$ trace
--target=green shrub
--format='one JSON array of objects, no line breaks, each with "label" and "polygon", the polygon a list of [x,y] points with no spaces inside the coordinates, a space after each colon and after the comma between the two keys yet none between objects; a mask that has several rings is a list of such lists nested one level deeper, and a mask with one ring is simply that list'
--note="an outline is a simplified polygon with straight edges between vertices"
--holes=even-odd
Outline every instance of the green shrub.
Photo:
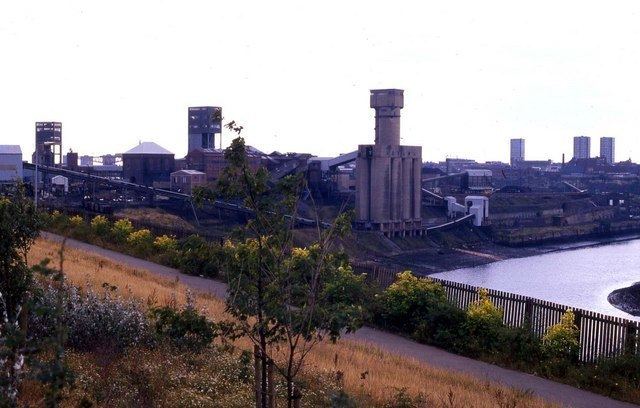
[{"label": "green shrub", "polygon": [[136,253],[143,255],[149,253],[153,245],[153,237],[149,229],[141,229],[130,233],[127,238],[127,242]]},{"label": "green shrub", "polygon": [[187,304],[181,311],[171,306],[155,307],[150,310],[151,317],[154,322],[155,331],[158,335],[168,338],[171,342],[180,347],[184,347],[188,349],[200,349],[210,344],[217,335],[217,327],[214,323],[209,321],[206,317],[198,313],[192,302],[187,302]]},{"label": "green shrub", "polygon": [[130,234],[133,232],[133,226],[130,220],[124,219],[117,220],[114,224],[112,228],[112,232],[114,239],[118,242],[125,242]]},{"label": "green shrub", "polygon": [[550,327],[542,340],[542,350],[547,361],[546,367],[552,375],[564,375],[571,364],[577,363],[580,349],[579,336],[579,329],[574,323],[575,317],[574,312],[569,308],[563,315],[559,323]]},{"label": "green shrub", "polygon": [[172,251],[177,249],[177,241],[174,236],[163,235],[155,238],[153,244],[154,248],[160,251]]},{"label": "green shrub", "polygon": [[68,231],[70,235],[77,239],[83,240],[87,240],[90,235],[90,230],[88,226],[84,221],[83,217],[79,215],[76,215],[69,218],[68,223]]},{"label": "green shrub", "polygon": [[581,388],[587,389],[617,398],[637,403],[640,399],[640,355],[623,355],[618,357],[600,360],[595,364],[591,364],[569,370],[569,376],[575,379],[577,385]]},{"label": "green shrub", "polygon": [[501,361],[511,366],[516,367],[525,371],[530,370],[538,365],[543,358],[542,347],[542,341],[534,335],[530,328],[526,326],[511,328],[505,327],[503,331],[504,336],[502,340],[503,345],[503,349]]},{"label": "green shrub", "polygon": [[109,231],[110,227],[109,220],[105,216],[101,215],[96,215],[91,221],[91,228],[94,233],[95,234],[100,237],[105,237]]},{"label": "green shrub", "polygon": [[202,238],[196,235],[192,235],[179,241],[178,246],[178,253],[177,266],[182,272],[193,275],[212,277],[219,277],[221,268],[225,255],[225,249],[220,245],[209,243]]},{"label": "green shrub", "polygon": [[399,273],[396,281],[377,297],[377,304],[372,311],[379,325],[408,334],[420,341],[438,345],[447,348],[452,348],[453,342],[460,338],[460,328],[464,320],[464,313],[449,303],[443,287],[430,279],[417,277],[410,272]]},{"label": "green shrub", "polygon": [[496,307],[490,299],[487,289],[478,289],[479,296],[478,300],[469,305],[466,315],[466,321],[464,325],[464,332],[466,339],[466,353],[473,355],[490,354],[494,354],[503,352],[506,328],[503,323],[503,314],[502,310]]},{"label": "green shrub", "polygon": [[80,227],[84,225],[84,219],[80,215],[76,215],[69,218],[69,224],[71,228],[76,228]]}]

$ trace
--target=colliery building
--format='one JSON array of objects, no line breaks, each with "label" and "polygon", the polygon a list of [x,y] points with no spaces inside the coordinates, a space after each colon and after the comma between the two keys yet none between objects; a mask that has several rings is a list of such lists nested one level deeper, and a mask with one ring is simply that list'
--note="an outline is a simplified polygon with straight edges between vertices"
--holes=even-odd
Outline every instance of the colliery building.
[{"label": "colliery building", "polygon": [[206,177],[205,173],[195,170],[186,170],[181,170],[171,173],[171,190],[187,194],[191,194],[196,187],[203,187],[206,183]]},{"label": "colliery building", "polygon": [[160,187],[169,187],[170,175],[175,170],[175,163],[174,154],[155,143],[151,142],[144,142],[122,154],[123,167],[122,167],[124,180],[132,183]]},{"label": "colliery building", "polygon": [[375,145],[359,145],[356,162],[356,228],[380,231],[387,236],[421,235],[423,231],[421,217],[421,173],[422,163],[420,146],[400,146],[400,111],[403,107],[403,90],[395,89],[371,90],[370,105],[375,111]]},{"label": "colliery building", "polygon": [[33,155],[32,160],[33,163],[49,166],[58,166],[62,165],[62,122],[36,122],[35,127],[35,144],[36,150]]},{"label": "colliery building", "polygon": [[[212,149],[196,148],[188,153],[185,159],[185,165],[187,169],[196,170],[205,174],[207,183],[213,183],[219,179],[222,172],[228,165],[228,163],[224,156],[225,151],[221,149]],[[262,162],[261,155],[253,152],[248,147],[247,152],[247,159],[250,168],[255,171],[261,166]]]},{"label": "colliery building", "polygon": [[211,149],[215,149],[216,135],[221,136],[221,129],[222,111],[220,107],[206,106],[202,107],[188,107],[188,153],[198,148]]}]

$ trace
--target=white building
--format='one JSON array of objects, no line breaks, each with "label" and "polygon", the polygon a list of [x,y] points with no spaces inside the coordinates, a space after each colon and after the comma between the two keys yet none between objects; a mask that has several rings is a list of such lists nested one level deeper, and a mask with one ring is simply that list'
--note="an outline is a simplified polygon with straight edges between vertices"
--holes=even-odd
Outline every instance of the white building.
[{"label": "white building", "polygon": [[0,145],[0,183],[4,184],[7,183],[12,183],[18,180],[22,182],[23,176],[22,153],[19,145]]}]

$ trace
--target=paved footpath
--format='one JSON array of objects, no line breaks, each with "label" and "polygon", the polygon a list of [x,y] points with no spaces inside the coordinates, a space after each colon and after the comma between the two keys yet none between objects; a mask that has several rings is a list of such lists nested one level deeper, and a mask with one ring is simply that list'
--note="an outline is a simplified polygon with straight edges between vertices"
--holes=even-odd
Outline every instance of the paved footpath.
[{"label": "paved footpath", "polygon": [[[345,336],[346,338],[371,344],[386,351],[421,361],[436,367],[458,371],[516,388],[530,390],[536,395],[544,399],[562,404],[569,407],[600,408],[629,408],[638,406],[633,404],[622,402],[566,385],[524,373],[504,368],[447,352],[441,349],[415,342],[400,336],[367,327],[363,327],[355,333]],[[221,298],[226,297],[226,284],[215,280],[182,274],[178,270],[68,238],[66,243],[68,247],[84,250],[137,269],[143,269],[160,276],[173,280],[177,278],[183,283],[194,290],[212,294]],[[60,242],[63,238],[43,231],[42,238]]]}]

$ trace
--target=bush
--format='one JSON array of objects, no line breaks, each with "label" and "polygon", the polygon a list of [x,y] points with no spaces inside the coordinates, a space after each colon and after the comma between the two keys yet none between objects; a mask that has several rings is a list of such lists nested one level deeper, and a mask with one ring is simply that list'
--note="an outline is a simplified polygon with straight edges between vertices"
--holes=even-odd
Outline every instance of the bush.
[{"label": "bush", "polygon": [[140,229],[129,234],[127,238],[127,242],[136,253],[143,255],[149,253],[153,245],[153,237],[151,233],[148,229]]},{"label": "bush", "polygon": [[120,219],[115,222],[112,228],[112,232],[114,239],[118,242],[125,242],[130,234],[133,232],[133,226],[130,220],[126,219]]},{"label": "bush", "polygon": [[209,243],[202,238],[196,235],[192,235],[182,240],[178,244],[178,253],[177,265],[181,271],[187,274],[196,275],[214,278],[220,276],[221,266],[224,260],[225,249],[219,245]]},{"label": "bush", "polygon": [[151,345],[153,339],[149,325],[148,319],[141,304],[135,300],[127,299],[117,295],[115,288],[105,284],[103,293],[95,292],[91,287],[87,287],[84,292],[73,286],[65,285],[61,289],[51,285],[44,286],[36,300],[36,304],[34,308],[39,313],[32,313],[30,317],[29,328],[36,338],[50,338],[55,332],[53,317],[55,312],[60,290],[65,300],[63,308],[63,318],[67,325],[68,331],[68,345],[80,350],[90,350],[100,346],[116,347],[123,348],[133,345]]},{"label": "bush", "polygon": [[503,346],[503,361],[507,363],[511,366],[515,366],[525,371],[530,370],[538,365],[543,358],[542,347],[542,341],[534,335],[530,328],[526,326],[521,327],[513,328],[505,327],[503,331],[504,337],[502,340]]},{"label": "bush", "polygon": [[198,313],[192,301],[188,301],[185,307],[181,311],[171,306],[155,307],[150,310],[150,314],[154,323],[155,330],[158,335],[165,337],[172,341],[175,345],[189,349],[200,349],[205,347],[211,343],[217,335],[217,327],[214,323],[209,321],[206,317]]},{"label": "bush", "polygon": [[92,219],[91,224],[91,228],[94,233],[95,234],[100,237],[105,237],[108,233],[110,228],[110,224],[108,220],[105,216],[101,215],[97,215]]},{"label": "bush", "polygon": [[69,218],[69,224],[71,228],[76,228],[80,227],[84,225],[84,219],[80,215],[76,215]]},{"label": "bush", "polygon": [[576,380],[577,385],[581,388],[587,389],[613,397],[637,403],[640,399],[640,355],[623,355],[621,356],[602,360],[595,364],[586,365],[570,373]]},{"label": "bush", "polygon": [[153,243],[154,248],[163,252],[170,251],[175,251],[177,248],[177,240],[173,236],[161,235],[163,236],[156,237]]},{"label": "bush", "polygon": [[487,289],[478,289],[479,299],[470,305],[467,311],[466,321],[464,325],[465,336],[467,340],[466,347],[466,352],[472,355],[479,355],[484,353],[493,354],[503,352],[506,328],[503,323],[503,315],[502,310],[496,307],[491,301]]},{"label": "bush", "polygon": [[580,350],[579,337],[579,329],[574,323],[575,316],[572,310],[568,309],[563,315],[559,323],[550,327],[542,340],[542,350],[548,361],[547,367],[553,375],[564,375],[569,365],[577,362]]},{"label": "bush", "polygon": [[417,277],[410,272],[399,273],[396,281],[383,292],[377,299],[377,310],[373,310],[377,323],[385,327],[408,334],[420,341],[435,344],[447,348],[451,348],[454,341],[460,338],[459,330],[464,320],[464,313],[449,303],[443,287],[430,279]]}]

